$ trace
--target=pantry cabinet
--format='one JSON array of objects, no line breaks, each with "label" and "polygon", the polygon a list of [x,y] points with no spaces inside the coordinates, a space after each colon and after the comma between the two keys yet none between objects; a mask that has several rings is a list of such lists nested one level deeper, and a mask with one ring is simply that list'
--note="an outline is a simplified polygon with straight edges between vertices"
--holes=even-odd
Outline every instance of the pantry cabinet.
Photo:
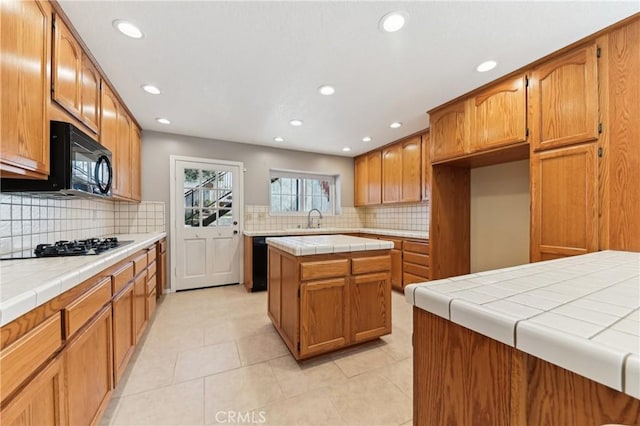
[{"label": "pantry cabinet", "polygon": [[52,9],[49,2],[37,1],[3,0],[0,4],[0,26],[2,30],[0,41],[0,52],[3,58],[0,62],[1,98],[0,111],[0,138],[2,145],[0,152],[0,177],[46,179],[50,170],[49,135],[49,110],[51,82],[50,66],[51,58],[51,31]]},{"label": "pantry cabinet", "polygon": [[599,111],[598,92],[598,45],[593,41],[585,45],[536,66],[532,71],[530,85],[531,142],[533,150],[537,151],[596,140],[598,136],[598,115]]},{"label": "pantry cabinet", "polygon": [[527,83],[528,79],[526,75],[520,74],[493,85],[474,95],[470,101],[470,117],[471,121],[470,144],[470,152],[476,152],[496,148],[526,141],[527,109]]},{"label": "pantry cabinet", "polygon": [[553,150],[532,155],[531,162],[531,261],[547,260],[567,256],[587,253],[598,250],[597,155],[597,145],[590,143]]},{"label": "pantry cabinet", "polygon": [[431,161],[436,162],[464,155],[469,152],[469,119],[468,104],[467,100],[462,100],[431,113],[430,114]]}]

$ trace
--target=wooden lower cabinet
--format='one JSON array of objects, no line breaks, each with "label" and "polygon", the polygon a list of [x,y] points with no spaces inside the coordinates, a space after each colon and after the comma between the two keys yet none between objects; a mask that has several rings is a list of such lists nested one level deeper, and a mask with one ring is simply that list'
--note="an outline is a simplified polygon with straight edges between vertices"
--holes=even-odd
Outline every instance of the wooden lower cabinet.
[{"label": "wooden lower cabinet", "polygon": [[146,303],[147,293],[147,274],[145,270],[135,278],[134,285],[134,328],[135,342],[138,342],[147,324]]},{"label": "wooden lower cabinet", "polygon": [[157,262],[158,263],[157,270],[156,293],[156,297],[161,297],[167,285],[167,254],[166,249],[167,241],[165,237],[156,244]]},{"label": "wooden lower cabinet", "polygon": [[391,333],[391,283],[390,274],[391,262],[389,250],[319,255],[297,257],[269,246],[268,314],[278,332],[296,359],[303,359],[369,340]]},{"label": "wooden lower cabinet", "polygon": [[403,263],[402,267],[403,275],[403,287],[410,284],[427,281],[430,279],[429,260],[429,243],[424,240],[405,240],[403,244]]},{"label": "wooden lower cabinet", "polygon": [[63,353],[53,360],[24,387],[19,395],[0,411],[0,424],[7,426],[53,425],[68,425],[66,413],[65,392],[64,386],[65,360]]},{"label": "wooden lower cabinet", "polygon": [[113,387],[112,331],[112,311],[111,306],[106,306],[98,315],[73,341],[69,343],[66,350],[67,366],[67,388],[68,416],[70,425],[88,425],[97,423],[109,400]]},{"label": "wooden lower cabinet", "polygon": [[135,343],[134,324],[134,283],[132,281],[119,295],[115,296],[112,303],[113,309],[113,346],[114,368],[114,382],[117,385],[133,352]]}]

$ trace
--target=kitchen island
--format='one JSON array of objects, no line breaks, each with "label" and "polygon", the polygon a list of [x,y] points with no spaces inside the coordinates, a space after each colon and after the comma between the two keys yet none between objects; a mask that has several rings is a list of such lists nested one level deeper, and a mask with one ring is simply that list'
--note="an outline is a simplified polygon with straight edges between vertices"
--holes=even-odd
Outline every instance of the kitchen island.
[{"label": "kitchen island", "polygon": [[604,251],[589,254],[456,277],[408,286],[405,292],[407,300],[414,305],[414,424],[515,424],[640,424],[640,253]]},{"label": "kitchen island", "polygon": [[391,292],[390,271],[391,265],[390,250],[393,246],[392,242],[341,235],[315,235],[307,236],[268,238],[268,314],[276,329],[295,358],[299,360],[363,342],[391,333]]}]

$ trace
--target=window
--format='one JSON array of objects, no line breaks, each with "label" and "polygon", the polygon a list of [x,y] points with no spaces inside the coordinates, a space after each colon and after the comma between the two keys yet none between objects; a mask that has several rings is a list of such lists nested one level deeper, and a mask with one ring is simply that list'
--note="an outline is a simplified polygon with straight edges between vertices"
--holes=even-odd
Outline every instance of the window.
[{"label": "window", "polygon": [[276,170],[270,170],[270,210],[272,214],[290,214],[294,215],[300,213],[306,214],[310,209],[318,209],[324,214],[333,215],[339,212],[339,203],[335,202],[339,198],[336,194],[336,183],[340,181],[338,175],[322,175],[303,172]]}]

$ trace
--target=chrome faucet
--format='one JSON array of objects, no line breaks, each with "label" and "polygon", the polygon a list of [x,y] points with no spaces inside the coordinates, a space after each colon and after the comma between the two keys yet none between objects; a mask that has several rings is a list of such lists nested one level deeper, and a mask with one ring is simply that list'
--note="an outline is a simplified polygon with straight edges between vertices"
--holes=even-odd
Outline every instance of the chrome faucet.
[{"label": "chrome faucet", "polygon": [[321,227],[320,226],[320,218],[321,220],[323,218],[322,214],[320,210],[316,208],[312,209],[308,212],[308,222],[307,226],[308,228],[312,228],[312,221],[311,214],[313,211],[317,211],[319,215],[317,228]]}]

